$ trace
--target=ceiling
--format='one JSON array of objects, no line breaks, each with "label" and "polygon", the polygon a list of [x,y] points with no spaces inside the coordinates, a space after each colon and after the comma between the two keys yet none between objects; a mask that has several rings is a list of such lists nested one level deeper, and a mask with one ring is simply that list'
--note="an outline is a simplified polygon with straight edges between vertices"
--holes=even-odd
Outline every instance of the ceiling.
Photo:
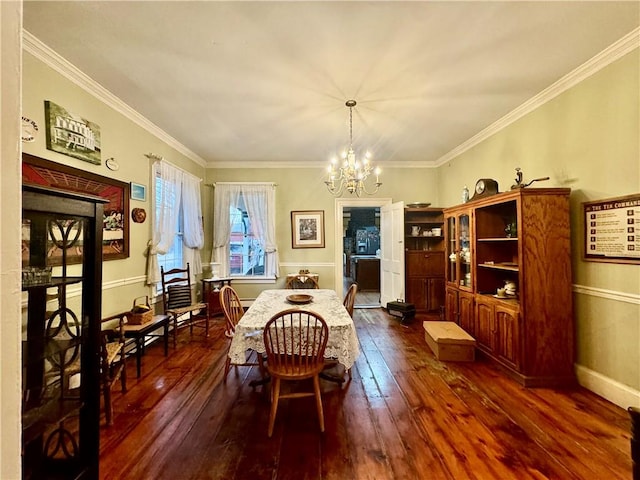
[{"label": "ceiling", "polygon": [[390,2],[302,2],[122,1],[46,2],[24,1],[24,29],[179,142],[193,159],[209,166],[282,166],[321,165],[349,144],[348,98],[358,101],[353,113],[354,149],[369,148],[378,164],[385,166],[438,165],[469,140],[640,26],[640,2],[545,2]]}]

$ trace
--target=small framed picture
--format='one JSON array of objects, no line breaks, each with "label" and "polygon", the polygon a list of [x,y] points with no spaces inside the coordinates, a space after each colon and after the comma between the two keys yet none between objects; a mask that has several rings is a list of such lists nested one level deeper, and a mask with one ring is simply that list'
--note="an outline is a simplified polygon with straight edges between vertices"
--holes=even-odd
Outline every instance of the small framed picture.
[{"label": "small framed picture", "polygon": [[141,201],[146,201],[146,186],[142,184],[131,182],[130,186],[131,186],[130,192],[131,190],[131,199]]},{"label": "small framed picture", "polygon": [[291,211],[292,231],[292,248],[325,248],[324,229],[324,211]]}]

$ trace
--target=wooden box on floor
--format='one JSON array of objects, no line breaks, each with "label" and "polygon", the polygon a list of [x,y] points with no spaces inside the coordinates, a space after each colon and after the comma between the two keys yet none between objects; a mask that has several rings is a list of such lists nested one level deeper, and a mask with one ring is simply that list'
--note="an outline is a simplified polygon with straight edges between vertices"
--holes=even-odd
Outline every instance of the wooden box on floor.
[{"label": "wooden box on floor", "polygon": [[476,340],[453,322],[437,321],[424,321],[423,326],[425,330],[425,340],[439,361],[474,361]]}]

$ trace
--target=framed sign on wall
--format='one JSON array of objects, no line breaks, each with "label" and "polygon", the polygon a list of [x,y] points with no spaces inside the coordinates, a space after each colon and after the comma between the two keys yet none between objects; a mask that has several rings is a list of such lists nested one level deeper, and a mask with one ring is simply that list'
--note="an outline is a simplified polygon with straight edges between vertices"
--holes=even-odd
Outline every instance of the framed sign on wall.
[{"label": "framed sign on wall", "polygon": [[586,261],[640,264],[640,193],[637,194],[583,203],[584,241],[583,257]]},{"label": "framed sign on wall", "polygon": [[[54,162],[28,154],[23,154],[22,171],[22,178],[23,184],[32,184],[48,186],[64,190],[87,194],[104,198],[109,202],[104,206],[102,260],[124,259],[129,257],[129,212],[130,184]],[[47,261],[51,265],[57,265],[57,258],[61,256],[61,252],[54,249],[48,253],[51,258]],[[78,255],[68,257],[68,263],[79,263],[82,257]],[[24,231],[30,226],[22,224],[24,238]]]}]

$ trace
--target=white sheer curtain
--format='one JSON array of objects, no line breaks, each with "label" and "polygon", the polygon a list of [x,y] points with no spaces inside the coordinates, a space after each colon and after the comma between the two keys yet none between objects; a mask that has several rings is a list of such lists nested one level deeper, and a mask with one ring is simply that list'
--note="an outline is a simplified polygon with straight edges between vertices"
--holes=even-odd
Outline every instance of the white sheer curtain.
[{"label": "white sheer curtain", "polygon": [[230,274],[229,256],[230,238],[230,206],[237,206],[240,195],[242,195],[255,238],[260,239],[262,248],[265,253],[265,276],[279,276],[279,266],[277,248],[275,241],[275,186],[271,184],[229,184],[219,183],[215,185],[214,202],[214,232],[212,254],[212,261],[220,263],[220,275],[224,277]]},{"label": "white sheer curtain", "polygon": [[204,245],[204,235],[202,223],[202,214],[200,188],[200,179],[183,171],[182,186],[183,235],[183,261],[190,264],[190,271],[192,278],[192,283],[195,279],[195,275],[202,273],[202,263],[200,251]]},{"label": "white sheer curtain", "polygon": [[161,282],[158,255],[166,254],[171,248],[174,240],[180,228],[179,219],[181,210],[183,215],[182,235],[183,249],[183,267],[189,262],[192,284],[196,275],[202,273],[202,264],[200,251],[204,244],[204,235],[202,223],[202,214],[200,188],[200,179],[170,164],[163,159],[154,163],[152,170],[152,176],[155,187],[157,178],[160,179],[160,188],[154,188],[155,196],[155,208],[152,208],[153,236],[149,244],[147,266],[147,284],[152,285]]},{"label": "white sheer curtain", "polygon": [[153,163],[152,174],[152,180],[155,184],[157,176],[161,179],[161,188],[155,188],[155,208],[151,207],[152,213],[153,229],[152,238],[149,243],[147,266],[147,284],[152,285],[161,281],[157,255],[166,253],[171,247],[178,230],[179,208],[182,189],[182,171],[163,160]]}]

